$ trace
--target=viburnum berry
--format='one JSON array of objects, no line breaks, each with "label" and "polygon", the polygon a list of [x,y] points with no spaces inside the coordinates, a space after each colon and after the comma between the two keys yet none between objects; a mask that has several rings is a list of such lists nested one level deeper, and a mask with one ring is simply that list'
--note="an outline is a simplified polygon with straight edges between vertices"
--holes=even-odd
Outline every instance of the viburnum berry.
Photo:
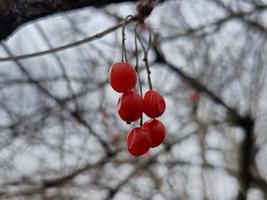
[{"label": "viburnum berry", "polygon": [[134,156],[139,156],[144,154],[147,153],[150,148],[151,144],[151,140],[149,134],[149,132],[145,129],[141,127],[136,127],[138,128],[134,128],[128,133],[126,145],[127,145],[128,152]]},{"label": "viburnum berry", "polygon": [[118,113],[121,119],[127,122],[131,122],[136,121],[140,118],[143,112],[143,101],[141,96],[137,93],[132,91],[129,91],[125,93],[119,98],[118,105]]},{"label": "viburnum berry", "polygon": [[118,62],[118,63],[113,64],[110,70],[109,75],[109,82],[112,88],[116,91],[120,93],[122,93],[131,90],[135,87],[137,80],[137,76],[136,72],[132,66],[130,64],[122,62]]},{"label": "viburnum berry", "polygon": [[164,98],[157,92],[153,90],[150,90],[146,92],[144,96],[143,105],[144,112],[147,116],[152,118],[156,118],[160,116],[164,113],[166,106]]},{"label": "viburnum berry", "polygon": [[148,130],[151,141],[151,147],[156,147],[158,146],[164,141],[166,133],[165,126],[158,120],[156,119],[152,119],[144,123],[143,128],[147,130]]}]

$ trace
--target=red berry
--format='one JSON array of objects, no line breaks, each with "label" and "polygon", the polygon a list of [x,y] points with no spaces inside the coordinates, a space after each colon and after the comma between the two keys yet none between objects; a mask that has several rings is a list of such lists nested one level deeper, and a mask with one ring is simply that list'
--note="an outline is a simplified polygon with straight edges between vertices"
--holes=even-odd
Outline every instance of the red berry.
[{"label": "red berry", "polygon": [[141,96],[137,93],[132,91],[129,91],[125,93],[119,98],[118,105],[118,113],[121,119],[127,122],[131,122],[136,121],[141,117],[143,110],[143,101]]},{"label": "red berry", "polygon": [[157,92],[153,90],[150,90],[145,93],[143,103],[144,112],[147,116],[152,118],[156,118],[160,116],[164,113],[166,106],[164,98]]},{"label": "red berry", "polygon": [[159,120],[155,119],[148,120],[150,121],[145,122],[143,128],[147,130],[148,130],[151,140],[151,147],[156,147],[158,146],[164,141],[166,133],[165,126]]},{"label": "red berry", "polygon": [[128,133],[127,140],[127,146],[128,152],[134,156],[139,156],[144,154],[147,153],[150,148],[151,144],[151,140],[149,134],[147,130],[141,127],[137,127],[139,128],[134,128]]},{"label": "red berry", "polygon": [[109,82],[112,88],[116,91],[120,93],[122,93],[131,90],[135,87],[137,81],[137,77],[136,72],[133,67],[129,64],[120,62],[121,63],[117,63],[113,64],[110,70],[109,75]]}]

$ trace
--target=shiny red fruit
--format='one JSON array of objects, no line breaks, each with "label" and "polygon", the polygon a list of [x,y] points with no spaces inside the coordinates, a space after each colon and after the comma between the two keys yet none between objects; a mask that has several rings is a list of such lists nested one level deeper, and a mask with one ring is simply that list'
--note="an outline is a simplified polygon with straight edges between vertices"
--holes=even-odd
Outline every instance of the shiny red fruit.
[{"label": "shiny red fruit", "polygon": [[147,130],[141,127],[137,127],[139,128],[134,128],[128,133],[126,145],[129,153],[134,156],[139,156],[144,154],[147,153],[150,148],[151,144],[151,140],[149,134]]},{"label": "shiny red fruit", "polygon": [[137,77],[136,72],[132,66],[130,64],[126,63],[119,62],[112,65],[112,66],[109,73],[109,82],[112,88],[116,91],[120,93],[122,93],[131,90],[135,87],[137,81]]},{"label": "shiny red fruit", "polygon": [[145,93],[143,103],[144,112],[148,117],[152,118],[156,118],[160,116],[164,113],[166,106],[164,98],[157,92],[153,90],[150,90]]},{"label": "shiny red fruit", "polygon": [[136,121],[140,118],[143,112],[143,101],[141,96],[137,93],[132,91],[129,91],[125,93],[119,98],[118,105],[118,113],[121,119],[127,122],[131,122]]},{"label": "shiny red fruit", "polygon": [[155,119],[152,119],[144,123],[143,128],[147,130],[148,130],[150,136],[151,142],[151,147],[156,147],[160,145],[164,140],[165,139],[166,131],[165,126],[159,120]]}]

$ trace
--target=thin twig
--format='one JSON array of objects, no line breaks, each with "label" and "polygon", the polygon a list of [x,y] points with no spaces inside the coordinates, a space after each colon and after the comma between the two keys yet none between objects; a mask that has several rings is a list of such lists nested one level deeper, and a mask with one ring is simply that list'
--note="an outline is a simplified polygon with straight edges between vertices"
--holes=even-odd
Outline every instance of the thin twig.
[{"label": "thin twig", "polygon": [[124,20],[124,22],[122,28],[122,61],[123,63],[125,57],[125,61],[128,63],[127,55],[127,51],[125,43],[126,39],[125,28],[127,24],[127,20],[132,19],[133,17],[132,15],[128,15]]},{"label": "thin twig", "polygon": [[150,51],[151,43],[151,33],[149,33],[149,44],[147,50],[145,47],[142,40],[138,34],[137,32],[136,35],[136,36],[139,41],[140,44],[142,48],[144,53],[144,56],[143,61],[144,61],[147,73],[148,85],[150,90],[154,89],[153,88],[151,78],[151,72],[149,68],[148,55],[149,49]]},{"label": "thin twig", "polygon": [[[139,84],[140,94],[142,98],[143,96],[142,85],[142,81],[140,76],[139,67],[138,51],[137,37],[137,33],[138,23],[135,27],[135,40],[134,38],[135,44],[135,50],[136,62],[135,69],[137,73]],[[140,119],[140,125],[142,128],[143,124],[143,112]]]},{"label": "thin twig", "polygon": [[27,59],[35,57],[42,56],[53,53],[65,50],[82,45],[93,41],[97,39],[99,39],[112,32],[123,26],[125,24],[127,24],[137,19],[134,17],[131,18],[125,21],[120,22],[120,23],[109,28],[103,31],[84,39],[76,42],[61,46],[51,49],[43,51],[37,52],[31,54],[27,54],[23,55],[15,56],[4,57],[0,58],[0,62],[12,61],[17,60]]}]

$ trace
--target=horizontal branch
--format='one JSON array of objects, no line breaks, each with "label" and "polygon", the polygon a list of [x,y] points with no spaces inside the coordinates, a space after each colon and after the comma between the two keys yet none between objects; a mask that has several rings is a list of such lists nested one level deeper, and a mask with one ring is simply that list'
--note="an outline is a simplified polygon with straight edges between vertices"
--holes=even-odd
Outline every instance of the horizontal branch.
[{"label": "horizontal branch", "polygon": [[30,0],[24,1],[26,0],[0,0],[0,41],[5,39],[12,33],[20,26],[30,21],[43,17],[57,13],[85,7],[87,6],[100,7],[113,3],[133,2],[137,2],[137,0]]},{"label": "horizontal branch", "polygon": [[78,46],[80,46],[88,43],[97,39],[101,38],[110,33],[116,30],[121,27],[125,24],[127,24],[136,19],[134,18],[130,18],[126,20],[119,23],[104,30],[86,38],[75,42],[60,46],[55,48],[37,52],[33,53],[16,56],[0,57],[0,62],[12,61],[16,61],[20,60],[27,59],[35,57],[42,56],[49,54],[54,53]]}]

